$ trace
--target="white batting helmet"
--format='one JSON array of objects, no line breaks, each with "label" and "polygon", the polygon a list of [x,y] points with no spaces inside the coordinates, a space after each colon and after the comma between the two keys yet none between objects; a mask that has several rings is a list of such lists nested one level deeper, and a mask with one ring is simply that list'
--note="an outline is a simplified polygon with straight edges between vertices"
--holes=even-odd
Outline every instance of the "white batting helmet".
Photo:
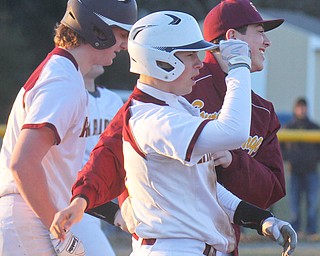
[{"label": "white batting helmet", "polygon": [[[130,71],[134,73],[147,75],[165,81],[172,81],[176,79],[181,75],[185,68],[184,64],[173,54],[178,51],[198,51],[209,50],[218,47],[218,46],[204,40],[201,31],[197,22],[193,17],[188,14],[174,11],[161,11],[150,14],[139,20],[134,24],[129,34],[128,45],[128,51],[130,55]],[[171,67],[169,69],[161,67],[163,63]]]}]

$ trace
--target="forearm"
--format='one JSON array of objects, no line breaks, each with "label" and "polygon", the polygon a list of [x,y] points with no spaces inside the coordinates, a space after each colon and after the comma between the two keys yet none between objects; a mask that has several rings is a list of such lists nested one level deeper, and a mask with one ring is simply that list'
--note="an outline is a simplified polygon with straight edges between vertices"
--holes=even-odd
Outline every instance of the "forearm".
[{"label": "forearm", "polygon": [[250,73],[247,68],[241,67],[243,68],[237,68],[229,72],[230,77],[227,77],[227,91],[222,109],[218,119],[208,122],[204,127],[195,145],[194,153],[201,155],[211,152],[213,152],[234,149],[240,147],[245,141],[249,135],[251,115],[251,86]]},{"label": "forearm", "polygon": [[41,220],[44,225],[49,229],[52,221],[57,210],[51,199],[44,171],[41,165],[38,166],[26,164],[23,168],[18,168],[11,169],[16,183],[20,193],[24,199],[31,208],[35,213]]}]

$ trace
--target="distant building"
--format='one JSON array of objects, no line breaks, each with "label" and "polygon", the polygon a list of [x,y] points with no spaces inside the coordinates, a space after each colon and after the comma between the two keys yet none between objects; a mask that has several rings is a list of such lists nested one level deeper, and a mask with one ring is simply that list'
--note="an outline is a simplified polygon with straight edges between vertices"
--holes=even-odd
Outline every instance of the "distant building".
[{"label": "distant building", "polygon": [[284,119],[291,115],[293,102],[298,97],[302,96],[306,98],[308,102],[309,114],[310,117],[320,123],[320,27],[320,20],[304,14],[297,12],[269,9],[262,10],[263,18],[284,18],[286,22],[278,28],[267,33],[267,34],[273,45],[266,51],[266,69],[256,74],[253,78],[260,81],[259,88],[254,87],[254,90],[273,103],[280,118]]}]

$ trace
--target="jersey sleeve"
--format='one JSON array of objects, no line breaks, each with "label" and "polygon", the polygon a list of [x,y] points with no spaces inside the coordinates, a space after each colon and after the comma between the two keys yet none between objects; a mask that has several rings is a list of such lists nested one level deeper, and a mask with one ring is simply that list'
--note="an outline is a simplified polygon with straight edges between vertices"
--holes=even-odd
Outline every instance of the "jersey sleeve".
[{"label": "jersey sleeve", "polygon": [[[68,128],[72,127],[74,123],[83,122],[83,120],[77,120],[84,115],[81,112],[85,111],[86,102],[84,100],[83,94],[78,91],[80,86],[72,86],[73,82],[67,79],[65,80],[61,78],[56,78],[56,81],[51,80],[45,84],[43,84],[28,93],[25,101],[26,105],[27,114],[23,128],[31,127],[35,128],[39,125],[48,124],[52,125],[56,131],[57,141],[63,138],[66,133]],[[78,97],[74,97],[74,95],[79,95]]]},{"label": "jersey sleeve", "polygon": [[78,196],[84,197],[87,201],[87,210],[101,205],[119,196],[125,189],[125,175],[122,145],[123,112],[126,105],[123,105],[101,136],[97,144],[91,153],[89,160],[84,166],[78,174],[77,179],[72,188],[72,196],[71,201]]},{"label": "jersey sleeve", "polygon": [[241,201],[238,197],[234,195],[220,184],[218,182],[217,185],[217,193],[218,199],[220,203],[224,209],[228,216],[231,222],[233,222],[235,212],[238,206]]}]

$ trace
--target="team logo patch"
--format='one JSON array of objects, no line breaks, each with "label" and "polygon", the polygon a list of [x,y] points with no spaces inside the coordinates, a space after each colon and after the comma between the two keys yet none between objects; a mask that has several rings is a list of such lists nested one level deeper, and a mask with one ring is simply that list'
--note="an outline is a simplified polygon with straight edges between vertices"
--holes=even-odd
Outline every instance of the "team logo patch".
[{"label": "team logo patch", "polygon": [[251,156],[255,154],[257,152],[261,145],[263,141],[263,137],[259,137],[257,135],[253,136],[249,136],[248,140],[240,147],[244,150],[248,150],[248,154]]}]

